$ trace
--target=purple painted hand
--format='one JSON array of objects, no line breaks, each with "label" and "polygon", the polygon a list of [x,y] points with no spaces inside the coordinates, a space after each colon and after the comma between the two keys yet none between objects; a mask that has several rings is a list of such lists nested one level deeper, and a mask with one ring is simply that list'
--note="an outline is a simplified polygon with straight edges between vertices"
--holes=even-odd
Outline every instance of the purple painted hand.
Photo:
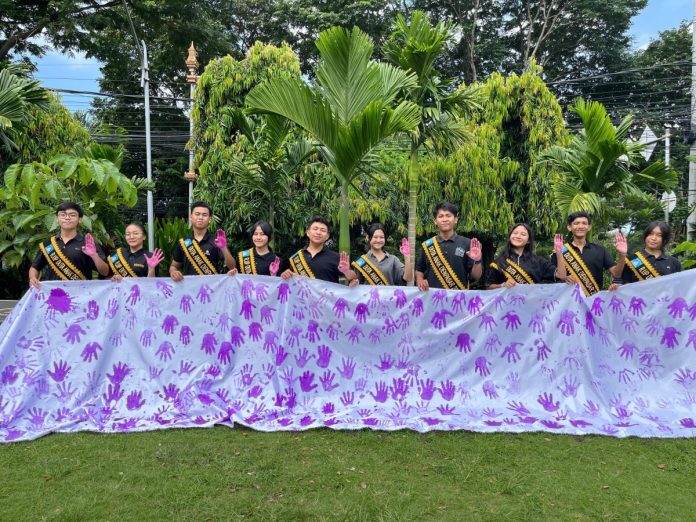
[{"label": "purple painted hand", "polygon": [[127,299],[127,303],[131,305],[135,305],[140,299],[140,290],[139,285],[135,284],[131,286],[128,298]]},{"label": "purple painted hand", "polygon": [[546,360],[551,352],[550,348],[546,344],[541,338],[537,338],[534,342],[534,344],[537,348],[537,360],[542,361]]},{"label": "purple painted hand", "polygon": [[318,354],[317,365],[320,368],[328,368],[332,354],[332,350],[328,346],[324,345],[320,345],[317,350]]},{"label": "purple painted hand", "polygon": [[681,319],[684,312],[688,310],[688,303],[681,297],[674,300],[668,307],[669,314],[676,319]]},{"label": "purple painted hand", "polygon": [[602,305],[604,301],[601,297],[596,297],[593,302],[591,310],[591,312],[595,315],[599,317],[603,314],[604,311]]},{"label": "purple painted hand", "polygon": [[203,337],[201,344],[201,349],[208,355],[214,354],[217,350],[217,340],[215,334],[211,333],[206,333]]},{"label": "purple painted hand", "polygon": [[316,389],[318,386],[317,384],[313,384],[313,382],[315,375],[312,371],[305,371],[300,377],[299,381],[300,383],[301,390],[306,393],[310,392]]},{"label": "purple painted hand", "polygon": [[477,295],[470,299],[467,308],[468,312],[473,315],[480,313],[481,308],[484,304],[483,300]]},{"label": "purple painted hand", "polygon": [[199,290],[197,297],[200,303],[211,303],[211,295],[215,292],[207,285],[202,285]]},{"label": "purple painted hand", "polygon": [[113,319],[116,315],[119,309],[119,304],[117,300],[112,298],[108,300],[107,306],[107,310],[105,314],[106,318],[109,319]]},{"label": "purple painted hand", "polygon": [[432,295],[432,302],[437,306],[444,306],[447,302],[447,291],[445,290],[439,289],[441,290],[436,290]]},{"label": "purple painted hand", "polygon": [[386,371],[392,368],[395,362],[393,358],[387,353],[380,356],[380,364],[374,366],[381,371]]},{"label": "purple painted hand", "polygon": [[69,343],[74,344],[80,342],[81,336],[86,334],[86,331],[77,323],[72,323],[66,330],[63,334],[63,336]]},{"label": "purple painted hand", "polygon": [[275,362],[276,366],[278,366],[282,365],[285,360],[289,355],[289,353],[285,351],[285,349],[282,345],[277,348],[277,349],[275,353]]},{"label": "purple painted hand", "polygon": [[355,362],[352,357],[347,358],[349,359],[343,358],[342,361],[342,366],[337,369],[342,378],[348,380],[352,379],[354,372],[355,366]]},{"label": "purple painted hand", "polygon": [[464,311],[466,302],[465,293],[463,292],[458,292],[452,301],[452,311],[459,313]]},{"label": "purple painted hand", "polygon": [[102,348],[100,344],[96,342],[93,342],[86,345],[82,351],[81,356],[84,362],[91,362],[98,359],[98,352],[102,350]]},{"label": "purple painted hand", "polygon": [[457,336],[456,346],[460,352],[470,353],[472,349],[472,345],[475,343],[474,339],[470,337],[469,333],[462,333]]},{"label": "purple painted hand", "polygon": [[490,364],[486,357],[480,356],[475,361],[475,372],[482,376],[488,376],[490,373]]},{"label": "purple painted hand", "polygon": [[248,331],[250,339],[255,341],[259,341],[262,337],[263,329],[260,323],[254,322],[249,325]]},{"label": "purple painted hand", "polygon": [[388,388],[386,382],[382,381],[375,382],[375,393],[369,392],[370,394],[376,402],[383,403],[387,401],[388,395]]},{"label": "purple painted hand", "polygon": [[368,305],[363,303],[359,303],[355,309],[354,316],[356,320],[360,323],[365,323],[368,316],[369,316],[369,310]]},{"label": "purple painted hand", "polygon": [[144,405],[146,401],[142,397],[142,391],[132,391],[128,396],[126,405],[128,410],[132,411],[134,410],[138,410]]},{"label": "purple painted hand", "polygon": [[578,321],[575,313],[566,309],[565,311],[561,312],[560,318],[557,324],[557,328],[561,331],[560,332],[567,336],[574,334],[574,329],[575,325]]},{"label": "purple painted hand", "polygon": [[236,353],[232,344],[225,341],[221,343],[218,354],[218,359],[221,364],[230,364],[233,354]]},{"label": "purple painted hand", "polygon": [[483,328],[487,331],[493,331],[497,325],[497,323],[494,318],[490,315],[486,313],[480,313],[480,321],[479,328]]},{"label": "purple painted hand", "polygon": [[450,401],[454,398],[456,391],[456,387],[450,379],[446,381],[441,381],[440,386],[438,390],[445,401]]},{"label": "purple painted hand", "polygon": [[86,318],[89,320],[96,320],[99,316],[100,308],[98,304],[95,300],[90,300],[87,307],[86,314]]},{"label": "purple painted hand", "polygon": [[71,367],[64,361],[54,362],[53,371],[49,370],[46,372],[51,379],[56,382],[60,382],[64,380],[71,371]]},{"label": "purple painted hand", "polygon": [[406,381],[400,378],[396,378],[392,380],[392,386],[390,387],[391,395],[392,399],[396,401],[401,401],[405,399],[409,389],[409,386]]},{"label": "purple painted hand", "polygon": [[119,385],[132,371],[130,367],[123,362],[119,362],[112,367],[113,374],[108,374],[106,375],[110,382],[115,385]]},{"label": "purple painted hand", "polygon": [[506,330],[516,330],[521,324],[519,317],[516,313],[510,311],[501,317],[506,321]]},{"label": "purple painted hand", "polygon": [[672,327],[666,327],[661,340],[661,344],[673,350],[679,343],[678,336],[682,333]]},{"label": "purple painted hand", "polygon": [[231,330],[230,335],[230,339],[233,345],[237,347],[242,346],[245,340],[245,335],[244,330],[237,326],[234,326]]},{"label": "purple painted hand", "polygon": [[443,329],[447,327],[447,317],[455,315],[447,310],[442,310],[435,313],[431,319],[431,323],[435,328],[439,329]]},{"label": "purple painted hand", "polygon": [[273,331],[270,331],[265,333],[264,340],[264,351],[269,352],[276,350],[278,337],[277,333]]},{"label": "purple painted hand", "polygon": [[537,310],[533,313],[531,318],[528,324],[528,327],[531,327],[533,332],[539,334],[545,333],[546,329],[545,323],[544,323],[547,318],[546,314],[542,311]]},{"label": "purple painted hand", "polygon": [[550,412],[554,412],[558,410],[560,406],[560,401],[553,402],[553,395],[545,392],[543,395],[539,395],[537,401],[546,411]]},{"label": "purple painted hand", "polygon": [[288,301],[288,297],[291,293],[291,290],[289,284],[285,283],[281,283],[278,287],[278,299],[282,305]]},{"label": "purple painted hand", "polygon": [[179,323],[178,320],[175,316],[169,315],[165,317],[165,318],[162,324],[162,329],[165,334],[172,334]]},{"label": "purple painted hand", "polygon": [[361,329],[357,326],[353,326],[346,334],[347,338],[351,341],[351,344],[354,344],[359,341],[361,337],[364,337],[364,334]]},{"label": "purple painted hand", "polygon": [[186,345],[190,344],[191,340],[192,335],[193,337],[193,332],[190,327],[185,325],[181,328],[179,336],[179,340],[186,346]]},{"label": "purple painted hand", "polygon": [[422,380],[424,379],[418,379],[418,391],[420,396],[422,400],[426,401],[430,401],[432,399],[435,390],[434,381],[430,379]]},{"label": "purple painted hand", "polygon": [[194,302],[193,298],[189,295],[188,294],[183,296],[182,297],[180,301],[180,310],[187,314],[191,311],[192,307],[191,306]]},{"label": "purple painted hand", "polygon": [[634,316],[639,316],[643,314],[644,306],[645,308],[645,303],[643,299],[636,297],[632,297],[629,305],[629,309]]},{"label": "purple painted hand", "polygon": [[402,290],[398,289],[393,292],[397,308],[403,308],[407,303],[407,298],[405,292]]},{"label": "purple painted hand", "polygon": [[298,355],[294,356],[296,363],[299,368],[303,368],[309,361],[315,357],[315,354],[310,355],[308,350],[305,347],[298,352]]},{"label": "purple painted hand", "polygon": [[339,387],[339,384],[333,382],[336,376],[332,371],[326,370],[320,379],[322,386],[323,390],[329,392],[338,387]]},{"label": "purple painted hand", "polygon": [[508,363],[515,363],[520,360],[520,356],[517,350],[517,346],[521,346],[523,343],[515,342],[511,342],[508,346],[507,345],[501,355],[501,358],[506,358]]},{"label": "purple painted hand", "polygon": [[416,298],[412,301],[411,306],[411,312],[413,316],[418,317],[422,314],[424,310],[424,306],[423,302],[420,298]]},{"label": "purple painted hand", "polygon": [[350,311],[350,308],[346,300],[340,297],[336,302],[333,308],[334,313],[336,318],[345,318],[346,311]]},{"label": "purple painted hand", "polygon": [[152,341],[156,339],[156,332],[150,329],[147,329],[142,332],[140,337],[140,341],[143,347],[148,347],[152,345]]},{"label": "purple painted hand", "polygon": [[157,351],[156,350],[156,354],[160,359],[162,361],[170,361],[175,353],[175,350],[171,343],[165,340],[159,347]]},{"label": "purple painted hand", "polygon": [[172,286],[165,281],[163,280],[157,280],[156,285],[157,289],[160,291],[165,298],[171,297],[173,294]]}]

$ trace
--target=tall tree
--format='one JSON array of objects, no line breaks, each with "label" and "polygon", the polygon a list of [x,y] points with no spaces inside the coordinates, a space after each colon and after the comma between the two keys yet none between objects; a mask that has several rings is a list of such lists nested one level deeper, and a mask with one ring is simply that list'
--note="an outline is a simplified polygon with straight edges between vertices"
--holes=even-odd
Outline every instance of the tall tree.
[{"label": "tall tree", "polygon": [[341,200],[339,247],[341,251],[350,251],[349,223],[349,190],[364,171],[366,161],[379,145],[395,134],[412,130],[418,125],[420,118],[418,106],[408,100],[395,105],[399,91],[416,86],[415,76],[393,66],[376,62],[371,59],[374,46],[369,37],[356,26],[350,31],[335,26],[321,33],[317,43],[321,59],[316,70],[316,84],[312,88],[299,80],[275,79],[254,88],[247,97],[247,104],[252,110],[280,115],[292,121],[307,132],[316,142],[321,156],[341,185]]},{"label": "tall tree", "polygon": [[18,148],[12,139],[21,134],[31,120],[31,111],[37,109],[45,109],[48,105],[48,94],[40,86],[38,81],[29,78],[28,71],[25,66],[15,64],[0,68],[0,146],[4,149],[3,154],[7,157],[11,157]]}]

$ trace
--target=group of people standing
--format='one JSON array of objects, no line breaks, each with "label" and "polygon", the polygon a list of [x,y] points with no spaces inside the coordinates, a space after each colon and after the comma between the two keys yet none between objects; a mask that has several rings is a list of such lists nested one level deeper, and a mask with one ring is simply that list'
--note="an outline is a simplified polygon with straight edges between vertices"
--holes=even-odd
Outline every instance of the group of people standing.
[{"label": "group of people standing", "polygon": [[[192,204],[190,216],[191,235],[177,240],[168,274],[176,282],[187,276],[240,273],[283,277],[303,276],[338,283],[342,275],[350,285],[401,285],[414,279],[409,242],[403,238],[400,249],[404,261],[384,251],[387,234],[382,224],[374,224],[367,229],[368,252],[351,263],[347,252],[338,253],[325,246],[331,234],[328,222],[320,217],[311,218],[306,231],[308,245],[294,253],[284,263],[269,246],[274,231],[268,223],[259,220],[251,229],[251,247],[234,255],[229,251],[225,232],[219,229],[214,236],[209,230],[213,210],[204,201]],[[611,273],[610,291],[621,285],[682,271],[677,258],[665,255],[664,249],[670,238],[670,229],[666,223],[657,221],[650,223],[643,234],[644,247],[629,258],[627,241],[620,232],[615,237],[616,260],[603,245],[587,241],[592,226],[590,214],[577,212],[568,215],[567,226],[572,238],[564,243],[562,234],[555,234],[554,253],[550,259],[534,254],[534,233],[528,225],[520,222],[511,228],[505,245],[491,264],[486,283],[487,288],[509,288],[515,285],[565,281],[570,284],[579,284],[587,296],[602,290],[605,269]],[[93,271],[116,280],[126,277],[154,277],[165,255],[157,248],[151,253],[144,249],[145,229],[140,223],[130,223],[125,230],[125,246],[118,248],[107,258],[89,233],[83,236],[78,229],[84,212],[77,203],[62,203],[56,210],[60,232],[43,242],[29,272],[29,285],[40,288],[40,280],[91,280]],[[464,290],[483,276],[481,243],[476,239],[457,235],[458,208],[450,203],[439,203],[432,212],[439,233],[421,244],[415,266],[415,283],[422,292],[432,288]]]}]

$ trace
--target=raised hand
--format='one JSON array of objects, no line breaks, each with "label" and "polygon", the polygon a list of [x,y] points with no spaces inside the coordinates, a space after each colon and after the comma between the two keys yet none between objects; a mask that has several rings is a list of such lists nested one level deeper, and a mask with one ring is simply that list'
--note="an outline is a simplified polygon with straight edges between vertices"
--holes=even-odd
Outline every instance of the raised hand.
[{"label": "raised hand", "polygon": [[214,241],[215,246],[222,250],[223,250],[228,247],[227,246],[227,240],[225,232],[223,229],[218,229],[216,235],[216,237]]},{"label": "raised hand", "polygon": [[339,259],[338,269],[341,273],[345,273],[344,274],[350,270],[350,262],[349,258],[348,253],[344,252],[340,252]]},{"label": "raised hand", "polygon": [[554,249],[555,253],[559,255],[563,253],[563,246],[564,246],[562,234],[556,234],[554,238]]},{"label": "raised hand", "polygon": [[615,247],[618,253],[622,255],[622,256],[626,256],[628,249],[628,245],[625,237],[622,233],[618,232],[615,236]]},{"label": "raised hand", "polygon": [[400,248],[400,252],[406,257],[410,256],[411,252],[410,249],[410,245],[407,238],[403,238],[402,241]]},{"label": "raised hand", "polygon": [[148,257],[147,255],[144,256],[146,260],[148,267],[153,269],[157,267],[161,262],[164,258],[164,255],[161,249],[157,248],[152,252],[152,255]]},{"label": "raised hand", "polygon": [[271,276],[275,276],[277,273],[279,269],[280,265],[280,259],[277,255],[274,260],[271,264],[269,268],[269,269]]},{"label": "raised hand", "polygon": [[469,251],[466,252],[467,256],[474,261],[478,261],[482,259],[481,244],[477,238],[472,238]]},{"label": "raised hand", "polygon": [[93,236],[90,234],[86,234],[85,239],[85,244],[82,248],[83,253],[88,256],[91,257],[96,255],[97,251]]}]

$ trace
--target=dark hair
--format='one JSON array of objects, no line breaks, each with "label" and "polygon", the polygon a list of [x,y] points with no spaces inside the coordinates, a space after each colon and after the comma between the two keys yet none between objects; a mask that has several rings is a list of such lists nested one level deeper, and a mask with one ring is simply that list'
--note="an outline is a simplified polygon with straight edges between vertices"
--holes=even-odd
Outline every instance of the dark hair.
[{"label": "dark hair", "polygon": [[662,235],[662,240],[661,249],[664,249],[665,245],[669,242],[671,235],[671,230],[668,224],[662,221],[651,221],[647,226],[644,232],[643,237],[644,244],[647,237],[655,228],[659,228]]},{"label": "dark hair", "polygon": [[268,236],[269,240],[271,239],[273,234],[273,230],[271,226],[268,222],[260,220],[253,224],[250,228],[249,232],[251,237],[254,235],[256,228],[261,228],[262,232],[267,236]]},{"label": "dark hair", "polygon": [[82,207],[78,204],[74,202],[64,202],[57,206],[56,213],[57,214],[60,212],[64,212],[68,210],[74,210],[78,212],[79,218],[82,218],[84,214]]},{"label": "dark hair", "polygon": [[433,216],[435,219],[440,211],[446,211],[452,213],[456,217],[458,217],[459,209],[457,206],[449,202],[441,202],[436,204],[433,210]]},{"label": "dark hair", "polygon": [[386,241],[387,235],[387,233],[383,225],[379,223],[373,223],[368,229],[366,233],[368,240],[371,240],[373,236],[376,231],[381,230],[383,233]]},{"label": "dark hair", "polygon": [[206,208],[208,211],[211,218],[213,213],[212,209],[209,204],[203,201],[196,201],[191,204],[191,214],[195,208]]},{"label": "dark hair", "polygon": [[326,219],[320,216],[315,216],[310,219],[308,223],[307,228],[308,229],[315,223],[319,223],[325,225],[330,233],[331,231],[329,223]]},{"label": "dark hair", "polygon": [[588,222],[588,224],[591,224],[592,220],[592,218],[590,214],[584,211],[578,211],[570,214],[567,219],[567,224],[570,225],[574,222],[573,221],[579,218],[586,218]]},{"label": "dark hair", "polygon": [[130,226],[135,226],[140,229],[144,236],[146,236],[146,231],[144,225],[139,222],[130,222],[132,223],[128,223],[125,228],[127,228]]},{"label": "dark hair", "polygon": [[502,267],[501,263],[504,263],[506,259],[510,258],[515,255],[517,255],[513,249],[510,239],[515,229],[521,226],[526,230],[529,236],[529,239],[527,243],[524,247],[524,253],[532,253],[534,248],[534,233],[528,225],[524,223],[517,223],[511,227],[508,233],[506,245],[505,245],[496,259],[496,263]]}]

